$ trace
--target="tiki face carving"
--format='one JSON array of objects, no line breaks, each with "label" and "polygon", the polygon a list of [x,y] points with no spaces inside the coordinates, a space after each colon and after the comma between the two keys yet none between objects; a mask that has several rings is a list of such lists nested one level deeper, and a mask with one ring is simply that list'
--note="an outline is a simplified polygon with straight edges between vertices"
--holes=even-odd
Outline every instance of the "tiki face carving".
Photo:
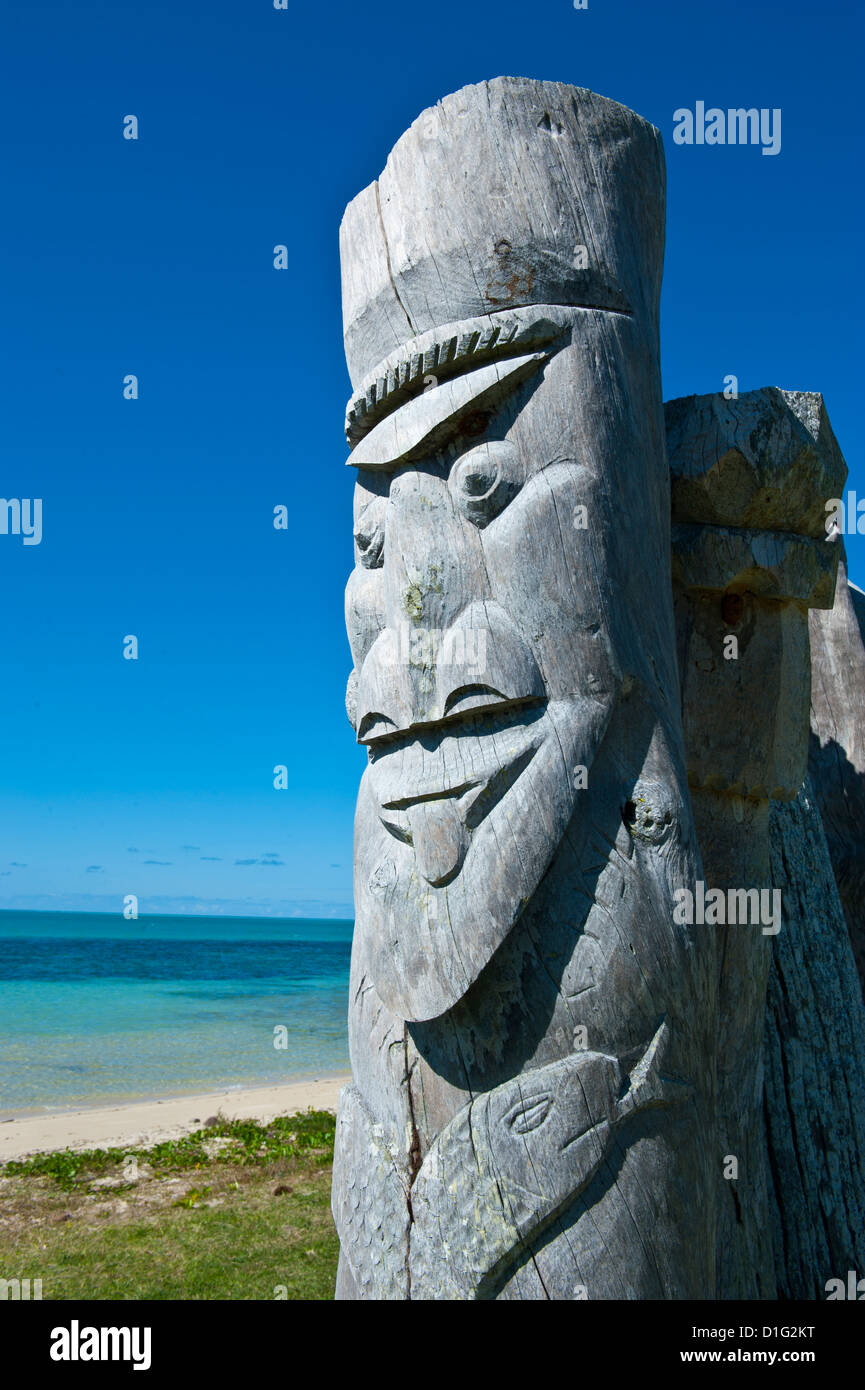
[{"label": "tiki face carving", "polygon": [[355,477],[355,566],[348,582],[346,615],[353,660],[346,707],[370,761],[361,780],[355,827],[355,922],[348,1026],[355,1086],[342,1093],[333,1207],[343,1248],[337,1296],[456,1299],[569,1298],[704,1298],[713,1296],[713,1140],[714,943],[673,922],[673,889],[699,876],[686,783],[670,576],[669,487],[658,357],[658,307],[663,253],[664,175],[660,135],[632,112],[583,89],[505,77],[461,90],[422,114],[396,143],[380,176],[348,204],[340,232],[344,339],[352,393],[345,425]]},{"label": "tiki face carving", "polygon": [[[358,445],[349,461],[358,468],[356,511],[357,566],[347,589],[347,619],[355,663],[352,698],[355,728],[371,759],[361,785],[356,826],[356,901],[358,916],[374,923],[375,985],[384,1002],[404,1019],[435,1018],[462,997],[518,918],[564,835],[580,794],[581,768],[589,770],[622,684],[602,610],[604,552],[585,520],[594,510],[601,465],[568,404],[580,390],[585,355],[581,311],[559,311],[559,337],[546,351],[514,357],[436,385],[384,418]],[[592,313],[589,328],[596,335],[605,315]]]},{"label": "tiki face carving", "polygon": [[652,700],[671,683],[665,642],[648,609],[645,641],[636,633],[647,576],[669,574],[669,559],[653,541],[665,483],[657,349],[657,315],[663,248],[663,157],[658,133],[621,107],[577,88],[504,79],[483,85],[467,105],[459,95],[424,113],[396,144],[380,177],[351,201],[340,230],[345,353],[355,392],[346,423],[356,475],[356,565],[347,590],[347,624],[355,664],[346,704],[371,761],[362,781],[356,818],[355,907],[365,969],[384,1004],[402,1021],[436,1019],[464,996],[520,917],[586,797],[580,769],[590,770],[622,689],[635,671]]}]

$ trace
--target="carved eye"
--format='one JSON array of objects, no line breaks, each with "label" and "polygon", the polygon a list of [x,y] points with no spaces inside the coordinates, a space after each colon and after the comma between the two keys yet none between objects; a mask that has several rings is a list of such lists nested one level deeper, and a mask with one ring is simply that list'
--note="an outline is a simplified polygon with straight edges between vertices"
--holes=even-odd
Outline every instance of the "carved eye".
[{"label": "carved eye", "polygon": [[396,729],[394,722],[384,714],[375,711],[363,715],[360,720],[359,726],[356,725],[358,742],[364,743],[393,733]]},{"label": "carved eye", "polygon": [[387,504],[384,498],[376,497],[364,508],[359,517],[354,532],[354,538],[357,546],[359,562],[366,568],[377,568],[383,565],[384,557],[385,521]]},{"label": "carved eye", "polygon": [[506,1121],[510,1128],[519,1134],[525,1134],[536,1129],[545,1121],[553,1103],[552,1096],[547,1094],[527,1101],[522,1101],[506,1116]]},{"label": "carved eye", "polygon": [[519,452],[511,442],[499,440],[482,443],[462,455],[451,469],[449,484],[455,503],[464,516],[480,528],[486,526],[512,499],[524,482],[524,472]]}]

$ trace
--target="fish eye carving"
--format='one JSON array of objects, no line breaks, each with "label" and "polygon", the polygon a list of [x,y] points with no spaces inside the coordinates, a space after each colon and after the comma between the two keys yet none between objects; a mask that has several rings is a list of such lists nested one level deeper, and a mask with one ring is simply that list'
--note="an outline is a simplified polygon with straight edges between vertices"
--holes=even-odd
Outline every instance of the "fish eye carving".
[{"label": "fish eye carving", "polygon": [[516,1133],[522,1135],[537,1129],[544,1123],[552,1107],[553,1099],[550,1094],[545,1094],[526,1101],[522,1101],[510,1111],[506,1118],[506,1122],[510,1129]]},{"label": "fish eye carving", "polygon": [[470,449],[459,457],[451,469],[449,483],[451,493],[458,510],[478,528],[483,528],[506,507],[522,486],[525,476],[519,451],[507,440],[495,440],[482,443]]}]

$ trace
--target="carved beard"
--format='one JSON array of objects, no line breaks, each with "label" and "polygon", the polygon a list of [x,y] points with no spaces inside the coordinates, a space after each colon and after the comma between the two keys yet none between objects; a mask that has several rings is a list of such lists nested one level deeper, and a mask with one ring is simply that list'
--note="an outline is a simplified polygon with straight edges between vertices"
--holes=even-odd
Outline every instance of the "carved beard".
[{"label": "carved beard", "polygon": [[[607,720],[607,710],[593,701],[569,700],[491,720],[469,720],[457,731],[441,732],[423,748],[417,740],[399,753],[383,754],[365,772],[360,789],[356,821],[356,905],[359,928],[366,937],[373,982],[384,1004],[398,1016],[411,1021],[437,1018],[463,997],[514,925],[538,885],[566,831],[580,793],[574,768],[589,766]],[[429,780],[411,782],[406,776],[409,766]],[[438,799],[430,794],[436,789],[450,792]]]}]

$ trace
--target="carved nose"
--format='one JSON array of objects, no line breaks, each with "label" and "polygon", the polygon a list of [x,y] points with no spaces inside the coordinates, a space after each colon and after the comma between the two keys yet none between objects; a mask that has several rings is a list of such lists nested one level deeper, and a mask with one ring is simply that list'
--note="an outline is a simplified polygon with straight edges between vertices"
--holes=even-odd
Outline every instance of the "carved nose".
[{"label": "carved nose", "polygon": [[440,724],[470,713],[501,711],[546,697],[543,678],[531,650],[502,609],[494,602],[478,602],[468,605],[447,630],[425,629],[406,622],[397,629],[387,627],[370,649],[359,676],[357,707],[357,737],[362,744],[402,734],[414,728]]},{"label": "carved nose", "polygon": [[384,549],[384,592],[386,625],[398,631],[408,622],[413,629],[443,633],[469,604],[490,597],[482,542],[477,527],[465,519],[456,508],[443,468],[407,469],[392,480],[388,497],[386,542]]}]

